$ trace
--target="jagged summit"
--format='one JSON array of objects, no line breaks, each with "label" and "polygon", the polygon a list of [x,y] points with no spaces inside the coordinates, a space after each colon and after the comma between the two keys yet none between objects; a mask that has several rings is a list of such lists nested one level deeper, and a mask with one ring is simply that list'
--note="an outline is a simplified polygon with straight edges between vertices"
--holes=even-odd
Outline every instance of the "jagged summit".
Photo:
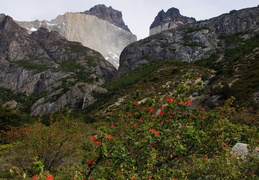
[{"label": "jagged summit", "polygon": [[91,9],[84,12],[83,13],[85,14],[94,15],[99,18],[106,21],[110,22],[110,23],[123,29],[130,32],[130,29],[125,24],[122,18],[122,12],[114,9],[111,6],[109,7],[104,6],[106,5],[100,4],[98,5],[97,5],[92,8]]},{"label": "jagged summit", "polygon": [[168,9],[166,12],[163,10],[161,10],[155,18],[154,22],[151,24],[150,29],[150,35],[156,34],[162,31],[174,28],[180,25],[188,23],[196,22],[195,18],[192,18],[181,15],[179,9],[173,7],[173,8]]}]

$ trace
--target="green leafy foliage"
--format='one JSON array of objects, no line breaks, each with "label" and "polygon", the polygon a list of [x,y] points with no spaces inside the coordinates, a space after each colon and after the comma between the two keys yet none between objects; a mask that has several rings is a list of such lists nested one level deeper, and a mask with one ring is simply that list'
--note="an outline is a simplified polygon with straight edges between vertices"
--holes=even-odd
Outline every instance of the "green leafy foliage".
[{"label": "green leafy foliage", "polygon": [[[230,154],[231,148],[236,142],[243,142],[250,143],[253,148],[255,144],[253,140],[258,138],[258,133],[256,128],[248,128],[244,126],[232,124],[227,117],[235,112],[235,108],[230,106],[232,100],[228,100],[224,106],[208,111],[201,108],[190,108],[193,102],[186,96],[191,89],[196,88],[190,80],[186,80],[184,84],[180,84],[175,95],[162,99],[147,100],[146,102],[139,102],[133,99],[132,103],[126,105],[125,110],[118,115],[116,119],[106,118],[111,123],[110,128],[102,127],[97,135],[91,137],[92,146],[86,145],[87,152],[85,161],[88,167],[85,173],[85,178],[124,179],[147,179],[151,177],[155,179],[189,179],[204,178],[209,176],[214,177],[228,177],[228,179],[256,178],[258,175],[257,168],[258,158],[253,157],[242,164],[236,159],[240,158]],[[228,169],[223,171],[225,167],[223,164],[229,162]],[[243,166],[249,164],[249,166]]]},{"label": "green leafy foliage", "polygon": [[[28,118],[27,115],[24,114],[18,111],[16,111],[8,107],[3,107],[1,104],[0,109],[0,136],[3,131],[5,131],[9,130],[9,127],[12,126],[17,127],[22,125],[28,123],[32,122],[32,118]],[[1,142],[1,138],[0,140]]]}]

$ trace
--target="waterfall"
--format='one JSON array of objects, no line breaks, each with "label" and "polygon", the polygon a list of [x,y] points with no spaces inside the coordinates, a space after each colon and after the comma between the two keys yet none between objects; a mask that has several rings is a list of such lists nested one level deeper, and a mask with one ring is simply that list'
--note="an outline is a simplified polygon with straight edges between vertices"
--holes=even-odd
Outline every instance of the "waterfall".
[{"label": "waterfall", "polygon": [[84,109],[86,102],[87,104],[86,96],[87,98],[87,93],[85,93],[83,98],[82,109]]}]

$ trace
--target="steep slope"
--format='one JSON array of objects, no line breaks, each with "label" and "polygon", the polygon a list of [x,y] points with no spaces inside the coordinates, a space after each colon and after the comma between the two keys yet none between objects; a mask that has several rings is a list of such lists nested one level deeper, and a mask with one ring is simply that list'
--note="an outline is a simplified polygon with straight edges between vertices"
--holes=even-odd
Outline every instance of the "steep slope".
[{"label": "steep slope", "polygon": [[68,13],[61,15],[50,21],[38,21],[38,20],[31,22],[16,22],[21,26],[25,28],[30,32],[36,30],[40,27],[45,27],[52,31],[56,31],[66,38],[71,41],[75,41],[80,42],[85,46],[95,50],[99,52],[110,62],[117,68],[119,64],[119,57],[122,50],[129,44],[137,40],[136,36],[131,33],[128,28],[124,23],[122,19],[122,15],[120,11],[115,10],[110,7],[109,8],[103,5],[97,5],[89,10],[82,13]]},{"label": "steep slope", "polygon": [[208,106],[215,106],[220,101],[228,98],[233,95],[237,98],[237,104],[244,106],[249,106],[255,109],[258,108],[258,89],[259,85],[258,76],[258,51],[259,43],[258,39],[259,31],[259,7],[254,7],[231,12],[208,20],[184,25],[152,36],[132,44],[125,48],[121,55],[119,71],[119,76],[125,75],[142,68],[157,61],[181,61],[190,63],[194,63],[211,68],[215,71],[215,76],[208,81],[206,90],[201,98],[201,102]]},{"label": "steep slope", "polygon": [[[41,28],[31,34],[29,34],[9,17],[2,14],[0,17],[0,67],[0,85],[2,88],[9,89],[17,93],[25,93],[29,99],[33,95],[34,99],[30,105],[31,115],[42,115],[49,112],[54,112],[63,107],[70,107],[85,106],[90,104],[95,100],[91,94],[96,91],[103,92],[107,91],[100,87],[105,81],[111,79],[114,75],[116,69],[97,52],[83,46],[77,42],[71,42],[56,32],[50,32],[45,28]],[[77,103],[81,101],[81,105]]]},{"label": "steep slope", "polygon": [[120,62],[119,73],[122,74],[134,70],[143,65],[147,64],[153,60],[175,60],[180,61],[193,62],[203,58],[208,58],[215,52],[221,49],[221,51],[225,49],[224,42],[220,40],[220,36],[225,35],[229,35],[237,33],[246,33],[245,39],[246,38],[252,37],[254,33],[258,32],[259,26],[259,7],[253,7],[255,8],[250,8],[232,12],[228,14],[224,14],[218,17],[213,18],[209,20],[186,24],[182,26],[155,35],[131,44],[125,48],[120,57]]},{"label": "steep slope", "polygon": [[191,23],[196,22],[195,18],[191,18],[184,16],[181,15],[179,9],[175,8],[171,8],[166,11],[168,12],[164,12],[164,10],[161,10],[155,18],[154,22],[151,24],[150,29],[150,35],[158,34],[159,33],[163,31],[171,29],[176,27],[187,23]]}]

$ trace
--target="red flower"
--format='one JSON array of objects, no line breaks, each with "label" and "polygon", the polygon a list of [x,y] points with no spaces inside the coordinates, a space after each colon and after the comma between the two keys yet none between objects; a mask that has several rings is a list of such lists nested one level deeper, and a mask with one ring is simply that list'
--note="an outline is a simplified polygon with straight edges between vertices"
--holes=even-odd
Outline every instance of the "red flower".
[{"label": "red flower", "polygon": [[166,112],[162,111],[161,110],[160,115],[164,115],[165,113]]},{"label": "red flower", "polygon": [[90,164],[94,164],[95,160],[93,159],[89,159],[87,162],[87,164],[92,165]]},{"label": "red flower", "polygon": [[157,117],[157,115],[155,114],[152,115],[153,117]]},{"label": "red flower", "polygon": [[154,136],[160,136],[160,132],[159,131],[155,133],[154,132]]},{"label": "red flower", "polygon": [[54,177],[51,175],[46,176],[48,177],[44,177],[45,179],[46,180],[54,180]]},{"label": "red flower", "polygon": [[189,101],[186,102],[187,105],[191,105],[192,103]]},{"label": "red flower", "polygon": [[182,100],[181,102],[180,100],[179,105],[184,105],[185,104]]},{"label": "red flower", "polygon": [[139,102],[135,102],[135,104],[137,107],[140,103]]},{"label": "red flower", "polygon": [[93,143],[94,142],[97,140],[96,137],[97,136],[92,136],[91,138]]},{"label": "red flower", "polygon": [[133,128],[136,128],[138,126],[135,124],[131,126],[135,127]]},{"label": "red flower", "polygon": [[95,146],[99,146],[101,143],[102,142],[96,141],[95,142]]},{"label": "red flower", "polygon": [[150,112],[153,112],[153,109],[152,108],[148,108],[149,113]]},{"label": "red flower", "polygon": [[113,136],[109,134],[107,136],[108,139],[112,140],[113,138]]},{"label": "red flower", "polygon": [[155,134],[153,135],[155,136],[160,136],[160,132],[154,129],[150,129],[149,131]]},{"label": "red flower", "polygon": [[170,103],[173,102],[174,99],[170,98],[168,98],[167,97],[166,102]]},{"label": "red flower", "polygon": [[38,176],[36,175],[30,180],[37,180],[38,178]]}]

